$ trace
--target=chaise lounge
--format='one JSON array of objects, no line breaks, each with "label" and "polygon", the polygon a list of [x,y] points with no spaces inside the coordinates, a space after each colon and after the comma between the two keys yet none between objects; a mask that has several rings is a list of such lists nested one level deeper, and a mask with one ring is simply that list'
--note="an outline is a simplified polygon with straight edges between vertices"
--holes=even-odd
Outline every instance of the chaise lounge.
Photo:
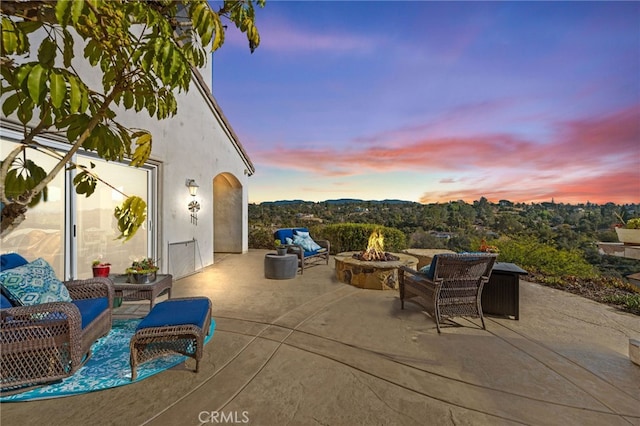
[{"label": "chaise lounge", "polygon": [[[89,359],[92,344],[99,338],[109,333],[112,323],[113,286],[109,278],[95,278],[62,282],[56,279],[52,268],[41,258],[29,263],[16,253],[1,255],[0,281],[2,293],[0,297],[0,391],[4,393],[20,392],[32,386],[46,384],[72,375]],[[36,294],[43,289],[50,290],[46,295]],[[29,291],[18,292],[18,287]],[[53,301],[57,298],[64,301]],[[58,295],[51,295],[57,291]]]}]

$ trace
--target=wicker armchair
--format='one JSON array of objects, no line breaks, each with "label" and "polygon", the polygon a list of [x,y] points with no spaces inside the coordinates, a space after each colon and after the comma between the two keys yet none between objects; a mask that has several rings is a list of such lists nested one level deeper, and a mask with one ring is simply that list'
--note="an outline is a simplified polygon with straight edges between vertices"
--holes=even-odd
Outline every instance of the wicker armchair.
[{"label": "wicker armchair", "polygon": [[419,295],[427,311],[435,320],[438,333],[441,333],[440,324],[443,320],[451,317],[464,316],[480,318],[482,323],[482,328],[486,329],[484,321],[481,303],[481,297],[483,286],[488,282],[497,254],[441,254],[436,256],[431,264],[429,276],[404,266],[399,267],[399,286],[401,305],[401,309],[404,309],[404,301]]},{"label": "wicker armchair", "polygon": [[309,232],[307,228],[282,228],[276,230],[274,234],[274,238],[279,240],[288,247],[287,252],[298,256],[298,266],[300,269],[302,275],[306,266],[307,267],[323,263],[328,265],[330,253],[330,242],[327,240],[316,240],[315,242],[321,248],[316,250],[310,250],[306,249],[302,246],[295,243],[291,244],[285,244],[287,238],[292,239],[296,231]]},{"label": "wicker armchair", "polygon": [[[73,375],[77,370],[89,357],[92,344],[99,338],[109,333],[112,323],[113,286],[109,278],[93,278],[85,280],[68,281],[64,283],[68,290],[73,302],[57,302],[28,306],[13,307],[0,310],[0,376],[2,392],[23,391],[25,386],[38,385],[58,380]],[[93,319],[83,326],[79,305],[83,310],[88,302],[82,300],[107,298],[107,308],[92,314]]]}]

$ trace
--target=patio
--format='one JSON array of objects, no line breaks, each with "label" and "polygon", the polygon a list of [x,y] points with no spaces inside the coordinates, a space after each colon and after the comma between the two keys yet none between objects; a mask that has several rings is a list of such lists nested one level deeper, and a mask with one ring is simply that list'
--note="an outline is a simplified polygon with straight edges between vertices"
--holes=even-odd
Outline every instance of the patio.
[{"label": "patio", "polygon": [[[520,298],[520,321],[486,316],[487,331],[480,329],[478,320],[455,319],[464,327],[444,327],[439,336],[434,321],[416,305],[408,302],[402,312],[397,291],[367,291],[336,281],[332,260],[326,265],[314,266],[292,280],[266,280],[263,271],[264,250],[252,250],[244,255],[216,255],[216,264],[199,273],[175,282],[172,297],[203,295],[211,298],[217,327],[212,340],[206,347],[198,375],[192,372],[194,360],[133,385],[74,397],[23,403],[3,403],[0,408],[0,419],[3,425],[41,424],[62,425],[110,424],[119,425],[173,425],[218,423],[351,425],[358,424],[409,425],[472,424],[625,425],[640,424],[640,367],[628,360],[629,338],[640,338],[640,318],[568,293],[521,281]],[[126,303],[114,312],[123,316],[149,311],[148,302]]]}]

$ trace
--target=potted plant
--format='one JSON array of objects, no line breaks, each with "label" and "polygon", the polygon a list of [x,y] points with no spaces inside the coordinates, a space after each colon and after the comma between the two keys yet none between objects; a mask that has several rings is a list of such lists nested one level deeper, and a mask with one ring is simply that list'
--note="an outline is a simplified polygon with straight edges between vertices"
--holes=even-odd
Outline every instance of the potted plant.
[{"label": "potted plant", "polygon": [[99,259],[97,259],[92,262],[92,265],[93,277],[108,277],[110,272],[110,263],[103,262]]},{"label": "potted plant", "polygon": [[281,240],[277,239],[275,239],[274,242],[275,247],[278,255],[283,256],[287,253],[287,246],[283,245],[282,246]]},{"label": "potted plant", "polygon": [[143,260],[133,261],[131,267],[127,268],[126,272],[128,275],[128,281],[131,283],[144,284],[149,283],[155,281],[157,272],[159,268],[156,264],[154,260],[150,258],[143,258]]},{"label": "potted plant", "polygon": [[625,221],[619,216],[622,221],[622,226],[616,226],[615,229],[618,236],[618,240],[626,245],[640,245],[640,218],[633,218]]}]

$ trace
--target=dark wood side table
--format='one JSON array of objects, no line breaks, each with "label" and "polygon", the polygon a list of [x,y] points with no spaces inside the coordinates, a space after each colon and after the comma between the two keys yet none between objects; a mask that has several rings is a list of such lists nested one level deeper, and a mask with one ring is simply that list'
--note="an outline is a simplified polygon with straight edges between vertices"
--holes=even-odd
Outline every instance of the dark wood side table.
[{"label": "dark wood side table", "polygon": [[526,275],[528,272],[512,263],[496,262],[494,266],[488,283],[484,286],[481,298],[482,309],[484,314],[489,314],[505,316],[511,316],[519,321],[519,283],[520,275]]}]

